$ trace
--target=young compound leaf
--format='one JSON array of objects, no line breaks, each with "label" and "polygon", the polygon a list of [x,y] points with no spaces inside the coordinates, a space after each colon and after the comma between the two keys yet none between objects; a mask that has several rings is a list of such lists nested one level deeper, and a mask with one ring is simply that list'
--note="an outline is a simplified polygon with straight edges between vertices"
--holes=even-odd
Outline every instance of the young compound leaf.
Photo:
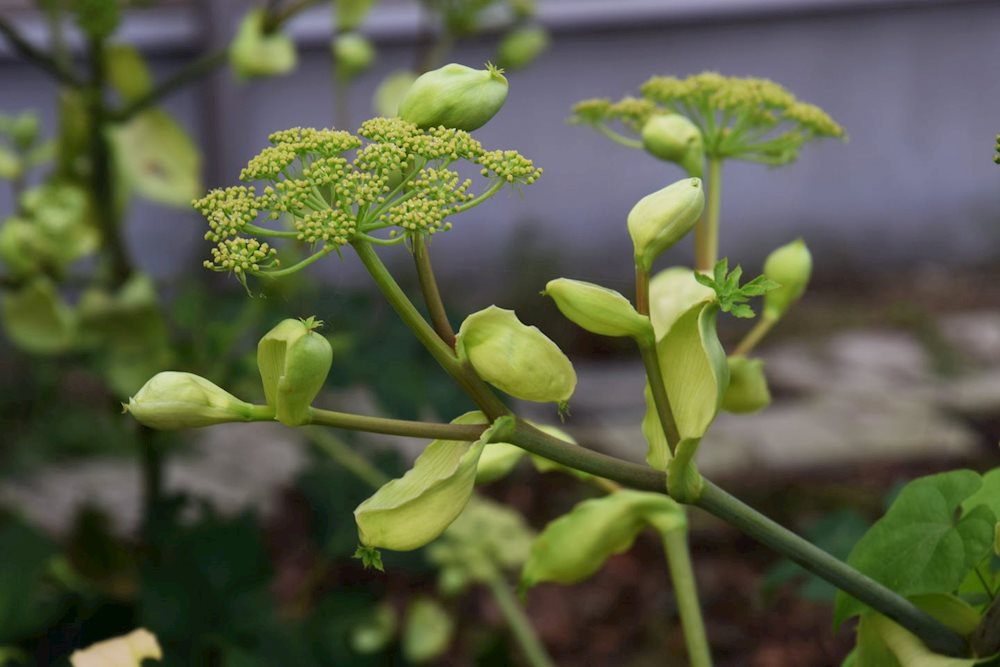
[{"label": "young compound leaf", "polygon": [[[982,478],[971,470],[957,470],[916,479],[904,487],[886,513],[865,535],[854,548],[848,558],[848,564],[902,595],[950,592],[956,590],[968,574],[991,550],[996,519],[990,507],[982,505],[957,515],[960,505],[982,487]],[[840,591],[836,602],[834,620],[837,625],[865,608],[862,603]]]},{"label": "young compound leaf", "polygon": [[[413,467],[401,478],[390,481],[357,507],[354,513],[362,546],[407,551],[424,546],[439,536],[463,511],[473,491],[478,462],[491,432],[487,430],[476,443],[438,439],[431,442],[414,463]],[[480,412],[469,412],[451,421],[457,424],[486,424],[486,418]]]},{"label": "young compound leaf", "polygon": [[695,274],[694,278],[699,283],[714,290],[722,310],[740,318],[753,318],[756,313],[745,303],[752,297],[761,296],[779,287],[777,283],[764,276],[758,276],[741,287],[738,282],[742,276],[742,267],[738,265],[730,272],[728,268],[728,259],[724,258],[715,265],[712,277],[701,274]]},{"label": "young compound leaf", "polygon": [[530,556],[522,572],[521,581],[522,587],[530,587],[543,582],[570,584],[586,579],[599,569],[610,556],[626,551],[643,528],[651,524],[660,532],[685,529],[686,519],[683,509],[668,496],[656,493],[622,490],[606,496],[581,502],[567,514],[548,524],[533,544]]},{"label": "young compound leaf", "polygon": [[384,573],[384,568],[381,555],[378,549],[368,546],[359,545],[352,557],[353,558],[361,561],[364,569],[374,569]]}]

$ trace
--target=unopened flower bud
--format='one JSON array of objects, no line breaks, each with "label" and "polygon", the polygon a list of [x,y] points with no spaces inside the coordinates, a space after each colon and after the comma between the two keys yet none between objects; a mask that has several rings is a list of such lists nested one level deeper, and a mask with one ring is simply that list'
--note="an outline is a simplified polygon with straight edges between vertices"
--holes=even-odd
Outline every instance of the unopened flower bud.
[{"label": "unopened flower bud", "polygon": [[356,29],[363,21],[369,12],[373,4],[373,0],[337,0],[334,4],[334,9],[337,29],[346,31]]},{"label": "unopened flower bud", "polygon": [[408,70],[398,70],[386,76],[379,84],[374,94],[373,107],[379,116],[390,118],[398,115],[400,104],[417,78],[415,74]]},{"label": "unopened flower bud", "polygon": [[513,311],[491,306],[469,316],[463,323],[457,336],[456,347],[460,359],[467,361],[484,380],[515,397],[535,402],[556,402],[564,407],[575,389],[576,375],[571,363],[554,342],[535,327],[522,324]]},{"label": "unopened flower bud", "polygon": [[636,264],[648,272],[656,257],[682,239],[698,220],[704,207],[704,195],[701,179],[688,177],[642,198],[632,209],[627,218],[628,229],[634,245]]},{"label": "unopened flower bud", "polygon": [[777,249],[770,254],[764,264],[764,275],[769,279],[779,284],[778,288],[768,291],[765,295],[764,317],[776,320],[783,316],[790,306],[802,296],[808,284],[812,270],[812,257],[803,239],[799,239]]},{"label": "unopened flower bud", "polygon": [[627,336],[637,339],[652,342],[653,330],[649,318],[638,313],[629,301],[618,292],[595,284],[563,278],[559,278],[548,283],[543,294],[552,298],[561,312],[570,320],[588,331],[601,335],[618,337]]},{"label": "unopened flower bud", "polygon": [[501,67],[511,70],[522,69],[530,64],[548,48],[550,41],[549,34],[542,26],[533,25],[516,29],[505,36],[499,45],[497,55],[498,63]]},{"label": "unopened flower bud", "polygon": [[206,379],[194,374],[183,372],[166,371],[155,375],[122,407],[141,423],[155,429],[169,430],[200,427],[236,421],[249,421],[254,415],[254,406],[239,399]]},{"label": "unopened flower bud", "polygon": [[260,340],[257,351],[257,360],[267,403],[275,408],[275,416],[281,423],[291,426],[301,425],[307,421],[310,406],[324,384],[332,363],[332,347],[327,339],[313,330],[322,324],[311,318],[307,320],[287,319],[281,322]]},{"label": "unopened flower bud", "polygon": [[651,117],[642,127],[642,140],[644,149],[657,158],[678,164],[692,176],[701,177],[703,172],[704,150],[702,134],[696,125],[685,116],[678,114],[662,114]]},{"label": "unopened flower bud", "polygon": [[338,76],[345,80],[350,80],[368,69],[374,61],[376,55],[374,47],[366,37],[355,31],[337,36],[333,41],[331,45]]},{"label": "unopened flower bud", "polygon": [[240,25],[237,33],[229,48],[229,58],[231,65],[238,76],[245,79],[285,74],[296,66],[297,56],[294,43],[290,37],[279,32],[266,33],[264,29],[266,16],[262,9],[255,9],[247,13]]},{"label": "unopened flower bud", "polygon": [[26,151],[37,141],[40,129],[40,123],[38,117],[34,113],[25,112],[12,119],[10,127],[10,136],[16,146],[22,151]]},{"label": "unopened flower bud", "polygon": [[722,409],[734,413],[751,413],[767,407],[771,402],[771,396],[764,371],[762,359],[749,359],[742,355],[734,355],[727,358],[730,375],[730,380],[722,400]]},{"label": "unopened flower bud", "polygon": [[486,70],[478,70],[454,63],[426,73],[417,78],[399,106],[399,116],[421,128],[427,128],[439,126],[469,131],[482,127],[498,112],[505,102],[508,90],[508,84],[500,69],[488,63]]}]

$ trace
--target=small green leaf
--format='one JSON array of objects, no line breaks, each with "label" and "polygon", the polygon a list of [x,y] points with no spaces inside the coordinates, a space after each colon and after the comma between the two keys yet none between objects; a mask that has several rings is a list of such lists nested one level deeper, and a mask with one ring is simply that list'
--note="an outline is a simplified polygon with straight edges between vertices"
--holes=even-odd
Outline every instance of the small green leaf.
[{"label": "small green leaf", "polygon": [[[473,491],[478,461],[491,433],[488,429],[476,443],[438,439],[431,442],[416,460],[412,468],[401,478],[390,481],[357,507],[354,513],[361,543],[366,546],[402,551],[412,550],[425,545],[437,538],[463,511]],[[480,412],[469,412],[451,421],[457,424],[480,424],[487,422]]]},{"label": "small green leaf", "polygon": [[359,545],[352,557],[361,561],[364,569],[374,569],[384,573],[384,568],[380,551],[375,547]]},{"label": "small green leaf", "polygon": [[423,597],[413,600],[407,609],[402,639],[403,653],[408,660],[417,664],[425,663],[443,655],[451,643],[454,632],[454,624],[451,618],[438,602],[430,598]]},{"label": "small green leaf", "polygon": [[[958,470],[920,478],[906,485],[885,514],[853,548],[847,563],[901,595],[950,592],[957,590],[966,576],[991,550],[996,518],[988,506],[980,505],[956,518],[958,508],[982,486],[982,478],[971,470]],[[865,608],[862,603],[841,592],[837,597],[834,619],[838,625],[846,619],[861,612]]]},{"label": "small green leaf", "polygon": [[118,92],[124,102],[132,102],[146,95],[153,88],[153,77],[144,59],[138,50],[128,44],[114,44],[107,47],[105,55],[105,64],[110,85]]},{"label": "small green leaf", "polygon": [[48,278],[40,277],[14,291],[4,291],[0,298],[0,310],[5,331],[12,342],[23,349],[34,354],[53,355],[65,352],[72,348],[76,342],[77,324],[76,314],[58,293],[54,284]]},{"label": "small green leaf", "polygon": [[626,551],[643,528],[651,524],[660,532],[685,529],[686,519],[683,509],[668,496],[656,493],[622,490],[603,497],[584,501],[575,506],[569,513],[548,524],[533,544],[530,556],[522,572],[521,581],[523,587],[530,587],[543,582],[570,584],[586,579],[598,570],[610,556]]}]

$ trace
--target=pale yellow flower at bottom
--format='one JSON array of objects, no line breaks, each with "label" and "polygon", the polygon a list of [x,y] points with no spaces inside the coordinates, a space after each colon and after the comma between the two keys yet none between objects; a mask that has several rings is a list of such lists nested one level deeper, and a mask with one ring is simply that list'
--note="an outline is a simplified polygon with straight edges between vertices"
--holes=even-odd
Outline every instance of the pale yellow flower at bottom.
[{"label": "pale yellow flower at bottom", "polygon": [[85,649],[76,651],[70,656],[70,661],[73,667],[141,667],[142,661],[146,659],[162,660],[162,651],[155,636],[146,629],[140,628],[126,635],[96,643]]}]

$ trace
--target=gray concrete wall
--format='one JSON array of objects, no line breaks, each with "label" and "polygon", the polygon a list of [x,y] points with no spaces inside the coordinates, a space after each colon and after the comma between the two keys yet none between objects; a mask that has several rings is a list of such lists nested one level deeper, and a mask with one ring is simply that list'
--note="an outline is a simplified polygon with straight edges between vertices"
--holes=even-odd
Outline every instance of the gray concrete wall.
[{"label": "gray concrete wall", "polygon": [[[1000,61],[1000,2],[915,2],[887,8],[860,1],[842,4],[779,2],[782,11],[760,14],[745,11],[748,3],[714,2],[716,11],[699,13],[692,3],[680,3],[686,11],[668,11],[667,3],[645,2],[643,20],[568,21],[595,9],[594,2],[542,0],[543,15],[556,33],[553,49],[532,68],[510,75],[511,94],[503,113],[477,134],[488,147],[516,147],[546,169],[544,177],[520,196],[507,194],[459,219],[453,231],[434,240],[445,277],[474,277],[497,287],[516,280],[525,267],[509,262],[522,238],[557,272],[620,283],[629,280],[629,246],[623,220],[637,198],[682,176],[678,170],[564,122],[574,101],[593,96],[617,97],[631,92],[651,74],[685,75],[711,68],[727,74],[767,76],[829,111],[850,133],[850,143],[828,142],[806,147],[798,164],[778,170],[736,162],[725,168],[722,252],[753,266],[771,247],[801,235],[813,246],[821,272],[850,264],[883,268],[910,261],[962,266],[994,260],[1000,253],[1000,168],[991,162],[993,137],[1000,129],[1000,81],[994,65]],[[326,11],[297,20],[295,30],[305,41],[299,70],[285,78],[243,85],[233,83],[225,73],[215,79],[215,93],[195,89],[172,98],[170,106],[213,154],[206,180],[210,187],[234,181],[242,163],[261,148],[271,130],[296,125],[327,125],[332,115],[329,62],[324,43]],[[143,204],[135,208],[129,238],[144,263],[162,276],[173,270],[195,270],[206,250],[199,221],[191,215]],[[359,121],[381,76],[412,61],[406,9],[388,8],[371,28],[380,45],[378,66],[355,86],[353,104]],[[0,62],[0,111],[39,107],[51,118],[52,92],[41,76],[20,64]],[[452,59],[474,65],[492,57],[493,38],[461,45]],[[334,282],[353,282],[359,271],[352,261],[322,269]],[[169,51],[155,57],[165,71],[187,56]],[[684,262],[690,251],[684,247],[673,259]],[[809,12],[787,11],[801,5],[814,5]],[[10,203],[0,195],[0,212]]]}]

